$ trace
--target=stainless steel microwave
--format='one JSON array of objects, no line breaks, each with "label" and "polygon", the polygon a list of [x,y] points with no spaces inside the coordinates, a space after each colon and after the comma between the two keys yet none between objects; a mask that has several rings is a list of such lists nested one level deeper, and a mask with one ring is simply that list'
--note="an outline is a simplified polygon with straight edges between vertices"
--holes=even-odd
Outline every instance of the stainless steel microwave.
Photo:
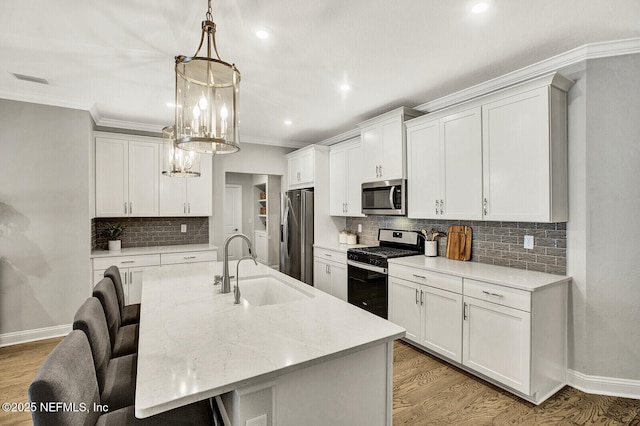
[{"label": "stainless steel microwave", "polygon": [[374,182],[362,183],[362,213],[370,215],[406,215],[406,180],[402,179]]}]

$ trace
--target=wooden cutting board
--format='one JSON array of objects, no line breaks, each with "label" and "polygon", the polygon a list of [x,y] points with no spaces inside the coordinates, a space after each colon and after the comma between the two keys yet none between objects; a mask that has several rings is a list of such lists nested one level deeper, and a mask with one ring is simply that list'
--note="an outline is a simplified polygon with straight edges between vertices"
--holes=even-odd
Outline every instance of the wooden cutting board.
[{"label": "wooden cutting board", "polygon": [[468,226],[453,225],[449,227],[447,237],[446,257],[450,259],[461,260],[470,260],[471,256],[472,238],[472,228]]}]

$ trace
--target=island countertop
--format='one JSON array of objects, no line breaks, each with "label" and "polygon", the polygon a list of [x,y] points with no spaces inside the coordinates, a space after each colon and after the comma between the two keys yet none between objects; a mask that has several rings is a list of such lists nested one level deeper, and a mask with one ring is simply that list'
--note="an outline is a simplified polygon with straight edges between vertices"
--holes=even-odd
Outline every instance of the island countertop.
[{"label": "island countertop", "polygon": [[[398,326],[265,266],[243,262],[240,267],[240,289],[244,277],[267,275],[285,282],[308,296],[300,300],[276,305],[253,306],[244,301],[235,306],[233,292],[221,295],[220,286],[212,286],[213,276],[222,272],[222,263],[164,266],[144,274],[143,282],[136,396],[136,417],[146,417],[262,381],[273,379],[281,375],[403,337],[406,330]],[[230,263],[231,274],[235,276],[235,262]]]}]

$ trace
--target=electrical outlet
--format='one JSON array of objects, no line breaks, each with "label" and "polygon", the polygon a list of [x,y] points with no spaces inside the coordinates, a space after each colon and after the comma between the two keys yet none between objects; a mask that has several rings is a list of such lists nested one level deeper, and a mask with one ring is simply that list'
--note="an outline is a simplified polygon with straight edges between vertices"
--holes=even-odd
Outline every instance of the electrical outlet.
[{"label": "electrical outlet", "polygon": [[187,225],[185,224],[181,224],[181,233],[186,233],[187,231]]},{"label": "electrical outlet", "polygon": [[357,227],[357,232],[361,233],[363,228],[362,225],[363,224],[358,224]]},{"label": "electrical outlet", "polygon": [[534,237],[529,235],[525,235],[524,238],[524,249],[533,249],[534,247]]},{"label": "electrical outlet", "polygon": [[260,416],[250,419],[246,421],[245,426],[267,426],[267,415],[265,414],[260,415]]}]

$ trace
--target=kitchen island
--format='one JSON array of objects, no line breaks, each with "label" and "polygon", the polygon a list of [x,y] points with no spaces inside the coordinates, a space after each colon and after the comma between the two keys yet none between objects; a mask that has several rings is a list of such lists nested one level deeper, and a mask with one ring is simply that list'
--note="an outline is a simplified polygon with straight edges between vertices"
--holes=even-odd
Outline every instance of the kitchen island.
[{"label": "kitchen island", "polygon": [[[359,424],[376,425],[391,425],[393,341],[404,336],[404,329],[267,267],[244,262],[240,266],[240,288],[248,296],[235,305],[233,292],[221,295],[219,286],[212,285],[214,275],[222,273],[222,263],[164,266],[144,274],[143,282],[136,397],[136,416],[142,418],[214,396],[220,396],[233,423],[244,425],[247,420],[264,416],[266,424],[345,425]],[[288,298],[274,298],[266,294],[259,300],[254,295],[262,286],[276,293],[296,294]],[[235,275],[235,262],[230,263],[230,272]]]}]

